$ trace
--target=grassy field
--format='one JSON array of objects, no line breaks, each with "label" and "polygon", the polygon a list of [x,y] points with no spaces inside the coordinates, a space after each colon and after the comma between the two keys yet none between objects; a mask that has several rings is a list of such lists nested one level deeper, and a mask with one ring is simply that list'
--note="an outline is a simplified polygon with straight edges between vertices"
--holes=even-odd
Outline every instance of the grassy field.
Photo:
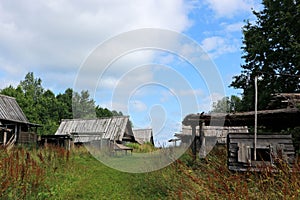
[{"label": "grassy field", "polygon": [[0,182],[1,186],[0,195],[0,199],[300,199],[300,174],[291,172],[288,167],[283,165],[281,169],[278,173],[273,173],[266,171],[258,174],[250,172],[244,173],[232,173],[227,170],[226,163],[226,152],[224,147],[217,148],[204,160],[193,162],[189,153],[184,154],[182,158],[167,167],[154,172],[137,174],[122,172],[108,167],[97,160],[92,156],[83,148],[76,149],[71,152],[58,148],[51,148],[35,150],[16,148],[8,152],[4,149],[0,149]]}]

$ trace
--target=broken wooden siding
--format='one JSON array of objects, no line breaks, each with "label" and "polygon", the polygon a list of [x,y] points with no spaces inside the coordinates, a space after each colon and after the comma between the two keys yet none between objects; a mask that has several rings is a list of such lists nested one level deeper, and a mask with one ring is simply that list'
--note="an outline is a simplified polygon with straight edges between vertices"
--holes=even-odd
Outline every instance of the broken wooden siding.
[{"label": "broken wooden siding", "polygon": [[228,167],[230,170],[237,171],[255,170],[258,171],[260,166],[273,166],[277,159],[282,159],[290,165],[294,163],[295,154],[291,135],[275,134],[262,134],[257,135],[257,152],[256,150],[257,157],[256,162],[253,157],[254,147],[254,135],[245,133],[241,134],[237,133],[229,133],[227,138],[228,144],[227,143],[228,157]]},{"label": "broken wooden siding", "polygon": [[33,144],[37,142],[37,137],[36,133],[32,132],[20,132],[18,140],[19,145],[20,144]]}]

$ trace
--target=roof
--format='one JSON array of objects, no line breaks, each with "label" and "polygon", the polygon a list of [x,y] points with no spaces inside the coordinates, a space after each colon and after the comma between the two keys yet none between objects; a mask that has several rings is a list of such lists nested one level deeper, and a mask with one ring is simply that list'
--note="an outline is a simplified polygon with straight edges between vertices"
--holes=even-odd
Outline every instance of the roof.
[{"label": "roof", "polygon": [[18,104],[15,98],[3,95],[0,95],[0,119],[2,120],[6,120],[16,122],[29,124],[29,122],[22,110]]},{"label": "roof", "polygon": [[[201,114],[190,114],[185,117],[182,123],[187,126],[196,125],[200,123],[205,123],[205,125],[222,126],[249,126],[254,125],[254,119],[255,111],[248,111],[250,112],[230,113],[223,113]],[[297,108],[284,108],[286,109],[263,110],[257,111],[258,123],[259,126],[263,126],[277,130],[276,129],[280,130],[289,127],[293,127],[300,126],[300,120],[299,122],[300,114],[300,110]]]},{"label": "roof", "polygon": [[149,142],[153,144],[153,133],[152,129],[134,129],[133,132],[135,139],[139,144],[143,144],[147,142]]},{"label": "roof", "polygon": [[99,138],[99,135],[102,139],[117,140],[122,141],[125,134],[130,135],[128,136],[133,136],[132,130],[130,125],[128,116],[117,116],[109,118],[89,119],[63,119],[58,129],[54,135],[62,135],[69,134],[67,135],[75,134],[86,137],[91,136],[88,138]]}]

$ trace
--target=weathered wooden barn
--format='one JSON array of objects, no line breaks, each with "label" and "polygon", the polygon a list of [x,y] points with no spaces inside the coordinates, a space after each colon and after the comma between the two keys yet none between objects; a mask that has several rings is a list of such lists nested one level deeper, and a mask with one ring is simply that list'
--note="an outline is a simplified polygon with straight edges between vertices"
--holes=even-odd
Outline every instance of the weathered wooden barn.
[{"label": "weathered wooden barn", "polygon": [[112,147],[114,151],[123,150],[127,151],[131,149],[123,145],[127,142],[135,142],[135,140],[130,122],[128,116],[115,116],[110,118],[88,119],[63,119],[58,129],[54,135],[59,136],[67,135],[71,137],[74,144],[89,144],[94,143],[97,141],[101,144]]},{"label": "weathered wooden barn", "polygon": [[29,122],[22,110],[18,104],[15,98],[3,95],[0,95],[0,144],[4,146],[10,146],[14,144],[22,144],[35,145],[37,140],[37,129],[40,125]]},{"label": "weathered wooden barn", "polygon": [[139,144],[150,143],[153,145],[154,145],[153,134],[153,133],[152,129],[148,128],[150,129],[133,129],[133,134],[135,138],[135,139]]}]

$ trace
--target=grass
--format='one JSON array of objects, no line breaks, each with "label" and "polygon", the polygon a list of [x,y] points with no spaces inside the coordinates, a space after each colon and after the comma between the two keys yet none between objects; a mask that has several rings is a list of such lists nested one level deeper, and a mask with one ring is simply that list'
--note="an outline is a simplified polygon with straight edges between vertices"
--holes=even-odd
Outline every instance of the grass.
[{"label": "grass", "polygon": [[[278,173],[272,173],[266,170],[260,173],[249,172],[243,173],[233,173],[228,170],[226,164],[226,153],[225,148],[221,147],[215,148],[205,160],[199,160],[193,161],[189,151],[178,160],[167,167],[153,172],[136,174],[123,172],[108,167],[97,160],[92,156],[84,148],[74,149],[71,153],[60,148],[51,147],[46,149],[31,150],[20,148],[16,148],[10,151],[4,149],[0,149],[0,183],[1,187],[0,194],[0,199],[120,199],[300,199],[300,175],[291,171],[289,167],[283,164]],[[121,161],[125,157],[116,157]]]}]

